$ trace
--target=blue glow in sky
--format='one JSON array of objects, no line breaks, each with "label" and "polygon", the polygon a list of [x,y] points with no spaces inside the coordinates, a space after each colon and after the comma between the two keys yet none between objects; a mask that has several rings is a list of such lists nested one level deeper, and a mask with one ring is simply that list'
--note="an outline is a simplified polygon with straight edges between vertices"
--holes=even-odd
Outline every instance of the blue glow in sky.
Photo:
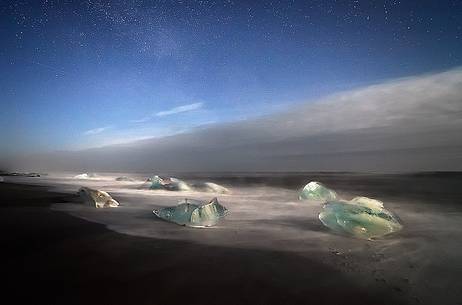
[{"label": "blue glow in sky", "polygon": [[347,89],[388,79],[447,69],[462,65],[462,1],[318,1],[173,1],[2,1],[0,8],[0,100],[1,106],[0,135],[3,143],[8,143],[7,152],[28,150],[41,151],[91,147],[183,132],[199,126],[254,117],[288,108],[292,104]]}]

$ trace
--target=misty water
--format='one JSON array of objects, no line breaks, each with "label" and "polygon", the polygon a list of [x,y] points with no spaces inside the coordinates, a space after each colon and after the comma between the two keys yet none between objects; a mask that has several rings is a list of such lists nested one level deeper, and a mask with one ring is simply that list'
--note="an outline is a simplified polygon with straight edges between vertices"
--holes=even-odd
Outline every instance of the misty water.
[{"label": "misty water", "polygon": [[[443,287],[455,287],[458,274],[462,274],[462,248],[460,244],[462,237],[462,175],[457,173],[392,174],[310,173],[290,174],[286,173],[246,174],[190,174],[168,173],[189,183],[209,181],[222,185],[230,190],[231,194],[215,194],[206,192],[153,190],[148,189],[145,181],[149,174],[101,173],[91,179],[74,179],[75,173],[53,173],[39,178],[17,177],[5,177],[6,181],[46,185],[61,192],[74,193],[82,186],[107,191],[121,206],[114,208],[96,209],[80,203],[78,199],[72,203],[56,203],[52,208],[89,221],[106,225],[109,229],[124,234],[165,240],[180,240],[199,244],[251,249],[269,249],[294,252],[307,256],[311,253],[338,253],[352,258],[347,265],[335,266],[349,272],[358,272],[368,278],[372,277],[411,282],[413,288],[428,294],[428,298],[432,297],[432,289]],[[299,192],[308,182],[313,180],[321,182],[336,192],[339,198],[349,200],[358,196],[365,196],[383,201],[386,208],[396,214],[403,226],[402,231],[371,241],[358,239],[338,234],[323,226],[317,217],[322,208],[321,204],[299,201]],[[185,198],[207,201],[217,196],[219,202],[229,210],[228,214],[216,226],[205,229],[183,227],[157,218],[152,211],[160,208],[174,205]],[[460,291],[448,292],[448,300],[459,297]],[[130,177],[134,181],[115,181],[120,176]],[[333,263],[327,255],[325,263]]]}]

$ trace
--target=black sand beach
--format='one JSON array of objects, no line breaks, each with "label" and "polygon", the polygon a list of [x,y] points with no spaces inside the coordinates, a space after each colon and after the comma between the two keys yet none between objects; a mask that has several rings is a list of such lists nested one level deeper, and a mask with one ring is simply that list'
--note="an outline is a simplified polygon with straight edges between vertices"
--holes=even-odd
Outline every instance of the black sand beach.
[{"label": "black sand beach", "polygon": [[337,253],[311,253],[310,259],[286,252],[237,249],[199,245],[183,242],[160,240],[122,235],[106,229],[103,225],[91,223],[47,208],[52,203],[76,200],[72,195],[50,192],[45,187],[2,183],[0,187],[1,216],[0,220],[4,278],[7,284],[4,288],[3,298],[12,300],[11,304],[242,304],[408,304],[408,296],[398,286],[380,281],[366,285],[352,274],[341,272],[323,263],[324,259],[337,260],[344,265],[349,263]]},{"label": "black sand beach", "polygon": [[[75,181],[71,180],[67,186],[52,187],[49,178],[30,178],[0,183],[0,221],[4,277],[7,281],[4,297],[12,298],[16,304],[328,304],[462,304],[462,274],[461,245],[462,190],[460,173],[431,173],[400,175],[384,175],[339,173],[321,174],[305,174],[228,176],[216,175],[208,178],[232,187],[238,193],[244,185],[252,190],[264,185],[272,185],[295,197],[298,186],[311,179],[322,181],[335,189],[345,198],[360,194],[383,200],[401,217],[404,227],[401,232],[378,241],[365,241],[333,234],[312,215],[288,216],[263,210],[265,218],[240,222],[243,208],[251,208],[253,203],[239,204],[238,197],[223,197],[233,212],[219,230],[187,229],[156,220],[144,204],[138,213],[129,206],[103,211],[79,208],[80,200],[74,193]],[[141,199],[156,203],[166,195],[126,194],[114,188],[115,197],[136,206]],[[276,207],[312,213],[304,203],[281,203],[277,202],[260,208]],[[120,232],[121,222],[126,222],[130,236]],[[116,230],[110,230],[100,220],[108,221]],[[96,183],[111,185],[111,178]],[[136,231],[141,227],[149,227],[150,232]],[[185,179],[205,179],[200,174]],[[174,202],[174,197],[165,197],[168,202]]]}]

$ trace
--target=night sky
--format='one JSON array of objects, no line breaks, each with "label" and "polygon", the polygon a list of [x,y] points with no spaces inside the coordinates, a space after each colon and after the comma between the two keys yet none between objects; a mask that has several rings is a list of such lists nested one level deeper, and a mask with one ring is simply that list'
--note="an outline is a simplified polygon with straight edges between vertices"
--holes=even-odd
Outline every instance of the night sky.
[{"label": "night sky", "polygon": [[0,103],[1,107],[0,136],[8,152],[72,150],[175,134],[221,123],[248,119],[289,109],[294,105],[331,94],[393,79],[449,70],[462,65],[462,1],[324,1],[311,1],[217,1],[2,1],[0,8]]}]

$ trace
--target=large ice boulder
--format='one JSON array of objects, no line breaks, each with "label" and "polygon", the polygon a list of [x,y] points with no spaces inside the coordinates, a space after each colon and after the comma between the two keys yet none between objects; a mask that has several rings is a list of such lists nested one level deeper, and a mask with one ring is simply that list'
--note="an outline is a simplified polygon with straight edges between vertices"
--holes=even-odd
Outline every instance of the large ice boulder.
[{"label": "large ice boulder", "polygon": [[314,201],[319,202],[324,202],[332,200],[336,200],[337,196],[336,192],[330,189],[329,189],[322,184],[318,182],[314,181],[311,181],[303,188],[299,195],[299,199],[302,200]]},{"label": "large ice boulder", "polygon": [[115,207],[119,206],[119,203],[110,196],[107,192],[96,190],[86,187],[81,187],[78,192],[78,193],[84,202],[85,204],[98,208]]},{"label": "large ice boulder", "polygon": [[215,193],[222,194],[228,194],[231,192],[226,187],[219,185],[215,183],[209,182],[205,182],[203,183],[197,183],[192,186],[195,190],[203,192]]},{"label": "large ice boulder", "polygon": [[157,176],[157,175],[150,178],[150,189],[156,190],[163,189],[161,190],[178,191],[187,191],[191,190],[191,187],[185,182],[179,179],[171,177],[165,177]]},{"label": "large ice boulder", "polygon": [[358,197],[350,201],[342,200],[330,201],[324,204],[323,209],[319,215],[320,221],[327,227],[337,232],[364,239],[369,239],[383,236],[401,230],[402,226],[396,216],[392,213],[384,208],[382,202],[364,197]]},{"label": "large ice boulder", "polygon": [[217,198],[213,198],[210,202],[203,202],[191,199],[186,199],[182,201],[176,206],[162,208],[158,210],[154,210],[153,213],[158,217],[164,220],[172,222],[181,225],[191,227],[208,227],[216,225],[220,219],[224,217],[227,214],[228,210],[218,202]]}]

